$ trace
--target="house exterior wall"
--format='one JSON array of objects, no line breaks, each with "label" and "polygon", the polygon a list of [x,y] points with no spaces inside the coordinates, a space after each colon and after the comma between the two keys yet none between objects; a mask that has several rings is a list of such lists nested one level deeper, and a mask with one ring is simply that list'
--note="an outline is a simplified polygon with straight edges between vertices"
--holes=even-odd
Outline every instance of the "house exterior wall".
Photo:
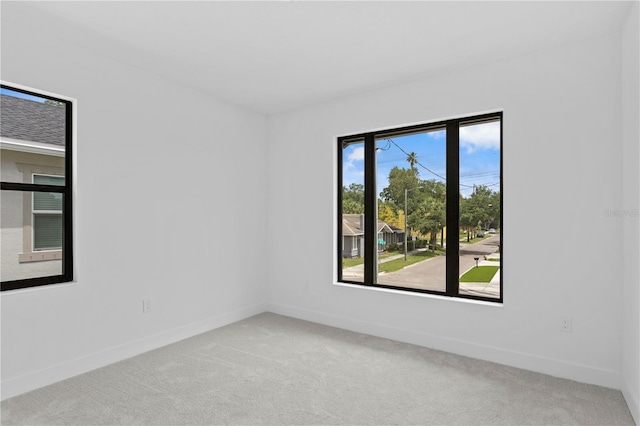
[{"label": "house exterior wall", "polygon": [[[34,252],[32,248],[32,202],[32,193],[28,192],[24,193],[15,191],[3,191],[0,221],[0,275],[3,281],[62,274],[61,250]],[[32,181],[32,173],[51,174],[62,174],[64,169],[64,157],[53,156],[8,150],[0,150],[0,159],[1,175],[2,181],[28,183]]]},{"label": "house exterior wall", "polygon": [[[359,236],[344,235],[343,237],[344,241],[342,253],[343,257],[347,258],[360,257],[360,248],[361,246],[360,241],[363,239]],[[355,245],[353,244],[355,240]]]},{"label": "house exterior wall", "polygon": [[384,232],[382,236],[382,237],[386,243],[385,247],[386,249],[386,245],[391,244],[398,244],[403,242],[402,235],[402,234],[397,233],[393,232],[393,233],[388,232]]}]

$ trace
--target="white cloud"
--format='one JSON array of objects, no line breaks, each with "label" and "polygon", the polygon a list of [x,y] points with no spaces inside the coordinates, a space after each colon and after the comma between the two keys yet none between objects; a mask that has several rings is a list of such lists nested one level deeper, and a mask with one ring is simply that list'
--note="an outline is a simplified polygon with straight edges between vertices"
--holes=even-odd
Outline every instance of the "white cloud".
[{"label": "white cloud", "polygon": [[364,146],[356,146],[347,148],[344,153],[346,158],[343,164],[343,185],[348,186],[352,183],[364,184],[364,164],[353,164],[364,160]]},{"label": "white cloud", "polygon": [[460,128],[460,140],[461,146],[466,148],[468,153],[478,150],[489,149],[500,149],[500,122],[492,122],[488,123],[463,127]]},{"label": "white cloud", "polygon": [[351,164],[355,161],[359,161],[364,160],[364,147],[356,147],[348,154],[347,159]]}]

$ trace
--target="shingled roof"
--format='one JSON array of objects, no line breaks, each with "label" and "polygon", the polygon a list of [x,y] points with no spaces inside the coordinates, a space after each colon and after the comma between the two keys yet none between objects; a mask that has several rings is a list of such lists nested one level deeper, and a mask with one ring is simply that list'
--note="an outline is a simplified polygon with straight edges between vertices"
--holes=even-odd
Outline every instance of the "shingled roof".
[{"label": "shingled roof", "polygon": [[[364,233],[360,226],[360,214],[343,214],[342,217],[343,222],[342,225],[342,235],[348,236],[352,236],[363,235]],[[395,232],[387,223],[378,219],[378,233],[383,232]]]},{"label": "shingled roof", "polygon": [[65,117],[66,109],[62,107],[6,95],[0,95],[0,136],[19,140],[49,144],[59,146],[65,146]]}]

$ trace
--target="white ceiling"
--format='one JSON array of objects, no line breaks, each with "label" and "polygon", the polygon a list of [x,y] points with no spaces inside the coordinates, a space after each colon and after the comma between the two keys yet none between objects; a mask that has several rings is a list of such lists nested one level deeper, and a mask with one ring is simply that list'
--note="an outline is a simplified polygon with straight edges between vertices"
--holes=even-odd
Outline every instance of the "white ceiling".
[{"label": "white ceiling", "polygon": [[225,100],[264,114],[271,114],[299,107],[459,68],[520,54],[556,44],[619,31],[632,7],[629,1],[578,2],[539,1],[535,2],[442,1],[396,2],[392,1],[312,2],[301,1],[221,2],[214,1],[174,2],[147,1],[137,2],[8,2],[2,1],[2,20],[33,13],[61,19],[59,25],[47,25],[49,31],[61,29],[74,32],[77,43],[91,43],[92,48],[127,63],[143,68]]}]

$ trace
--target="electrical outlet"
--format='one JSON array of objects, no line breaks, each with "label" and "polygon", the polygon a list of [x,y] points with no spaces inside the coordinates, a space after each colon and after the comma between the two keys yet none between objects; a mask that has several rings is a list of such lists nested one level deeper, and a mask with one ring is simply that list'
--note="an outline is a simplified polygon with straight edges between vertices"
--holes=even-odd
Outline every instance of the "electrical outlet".
[{"label": "electrical outlet", "polygon": [[151,309],[151,303],[150,299],[144,299],[143,301],[143,305],[142,307],[143,313],[148,313]]},{"label": "electrical outlet", "polygon": [[561,331],[566,332],[571,332],[572,330],[572,319],[569,317],[565,317],[561,319],[560,328]]}]

